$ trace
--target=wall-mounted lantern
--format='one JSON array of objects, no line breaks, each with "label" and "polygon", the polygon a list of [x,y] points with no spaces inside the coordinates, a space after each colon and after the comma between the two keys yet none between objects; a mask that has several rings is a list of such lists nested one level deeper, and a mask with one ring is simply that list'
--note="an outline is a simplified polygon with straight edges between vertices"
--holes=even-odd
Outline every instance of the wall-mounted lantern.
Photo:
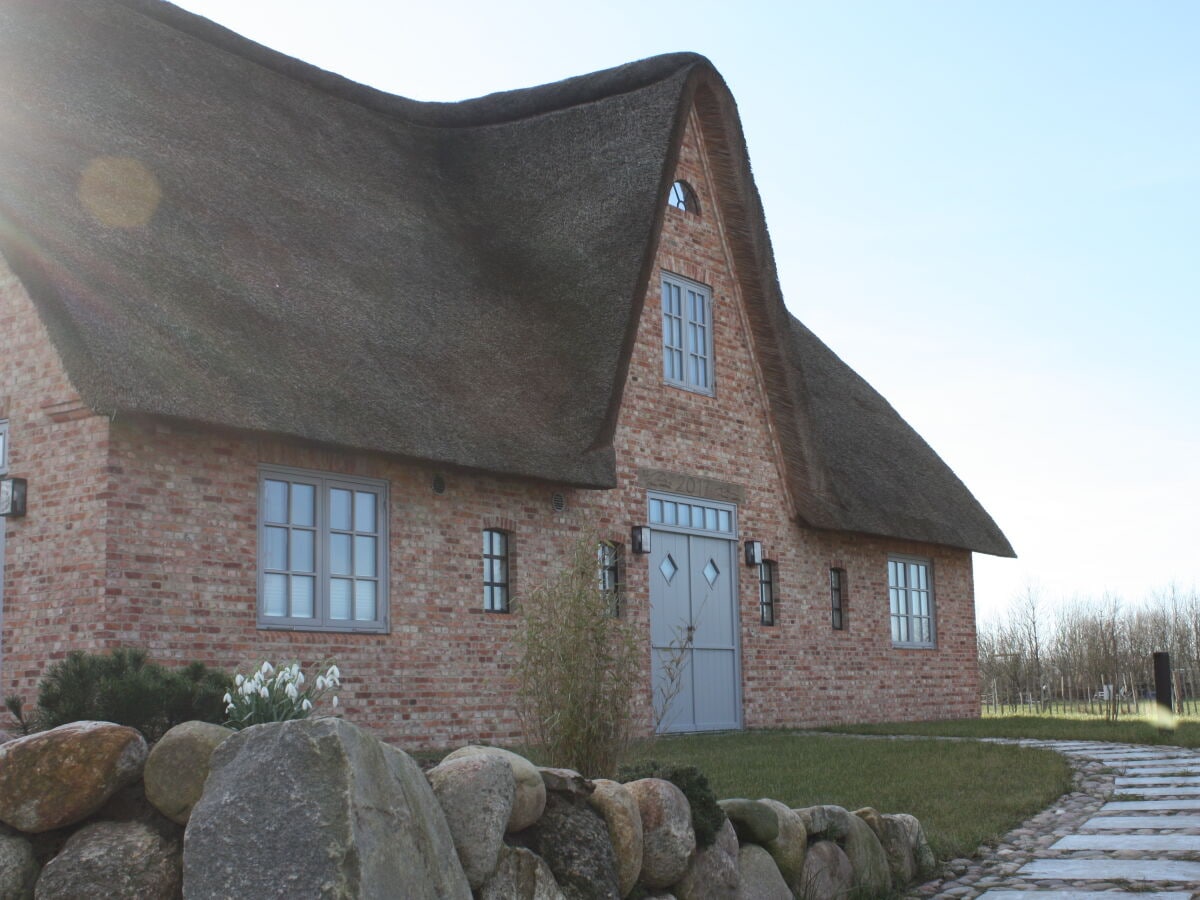
[{"label": "wall-mounted lantern", "polygon": [[631,530],[631,538],[630,543],[631,551],[636,554],[647,554],[651,552],[651,530],[649,526],[645,525],[634,525]]},{"label": "wall-mounted lantern", "polygon": [[0,516],[7,517],[19,517],[26,515],[26,507],[27,485],[26,479],[20,478],[0,478]]},{"label": "wall-mounted lantern", "polygon": [[763,561],[763,543],[759,541],[747,540],[744,545],[745,565],[752,566],[760,565]]}]

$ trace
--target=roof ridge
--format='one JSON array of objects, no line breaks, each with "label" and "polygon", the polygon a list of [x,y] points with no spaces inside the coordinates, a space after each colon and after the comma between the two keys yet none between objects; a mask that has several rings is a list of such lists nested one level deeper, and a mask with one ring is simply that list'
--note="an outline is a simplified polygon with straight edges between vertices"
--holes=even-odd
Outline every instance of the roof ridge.
[{"label": "roof ridge", "polygon": [[298,59],[239,34],[203,16],[163,0],[113,0],[170,28],[269,70],[339,98],[422,127],[463,128],[500,124],[550,113],[639,89],[669,78],[685,68],[697,66],[714,67],[702,54],[685,51],[666,53],[553,82],[508,90],[456,101],[424,101],[386,92]]}]

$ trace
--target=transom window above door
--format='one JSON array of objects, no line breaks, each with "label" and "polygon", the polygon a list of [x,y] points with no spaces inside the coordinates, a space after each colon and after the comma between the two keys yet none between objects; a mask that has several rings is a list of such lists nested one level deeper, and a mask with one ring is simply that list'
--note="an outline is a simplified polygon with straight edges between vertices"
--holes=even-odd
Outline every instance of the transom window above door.
[{"label": "transom window above door", "polygon": [[664,380],[669,384],[704,394],[713,394],[711,294],[707,287],[673,274],[662,273],[663,357]]},{"label": "transom window above door", "polygon": [[707,533],[730,537],[736,534],[735,507],[729,504],[657,493],[649,493],[648,498],[648,518],[651,525],[676,530]]}]

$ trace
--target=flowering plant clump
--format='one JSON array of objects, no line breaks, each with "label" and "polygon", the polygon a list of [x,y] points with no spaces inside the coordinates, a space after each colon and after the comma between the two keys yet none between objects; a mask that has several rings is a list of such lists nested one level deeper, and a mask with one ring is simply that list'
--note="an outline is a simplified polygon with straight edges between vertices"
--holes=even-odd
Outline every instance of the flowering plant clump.
[{"label": "flowering plant clump", "polygon": [[[259,724],[307,718],[317,702],[340,684],[340,671],[336,665],[329,665],[325,672],[309,683],[297,662],[277,669],[266,661],[248,677],[240,673],[235,676],[233,689],[225,694],[223,700],[226,705],[227,725],[236,730]],[[335,709],[338,705],[338,697],[333,694],[331,704]]]}]

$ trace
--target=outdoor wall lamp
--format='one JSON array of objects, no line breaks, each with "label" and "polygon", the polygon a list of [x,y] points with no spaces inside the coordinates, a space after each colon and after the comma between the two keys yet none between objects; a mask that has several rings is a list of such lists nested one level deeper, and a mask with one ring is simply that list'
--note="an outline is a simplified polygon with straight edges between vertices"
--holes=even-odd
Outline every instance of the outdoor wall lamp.
[{"label": "outdoor wall lamp", "polygon": [[631,539],[630,544],[632,552],[636,554],[647,554],[651,552],[651,531],[649,526],[645,525],[634,525],[631,530]]},{"label": "outdoor wall lamp", "polygon": [[23,478],[0,478],[0,516],[9,517],[20,517],[26,514],[27,481]]},{"label": "outdoor wall lamp", "polygon": [[763,560],[763,543],[759,541],[747,540],[744,545],[745,564],[751,566],[760,565]]}]

